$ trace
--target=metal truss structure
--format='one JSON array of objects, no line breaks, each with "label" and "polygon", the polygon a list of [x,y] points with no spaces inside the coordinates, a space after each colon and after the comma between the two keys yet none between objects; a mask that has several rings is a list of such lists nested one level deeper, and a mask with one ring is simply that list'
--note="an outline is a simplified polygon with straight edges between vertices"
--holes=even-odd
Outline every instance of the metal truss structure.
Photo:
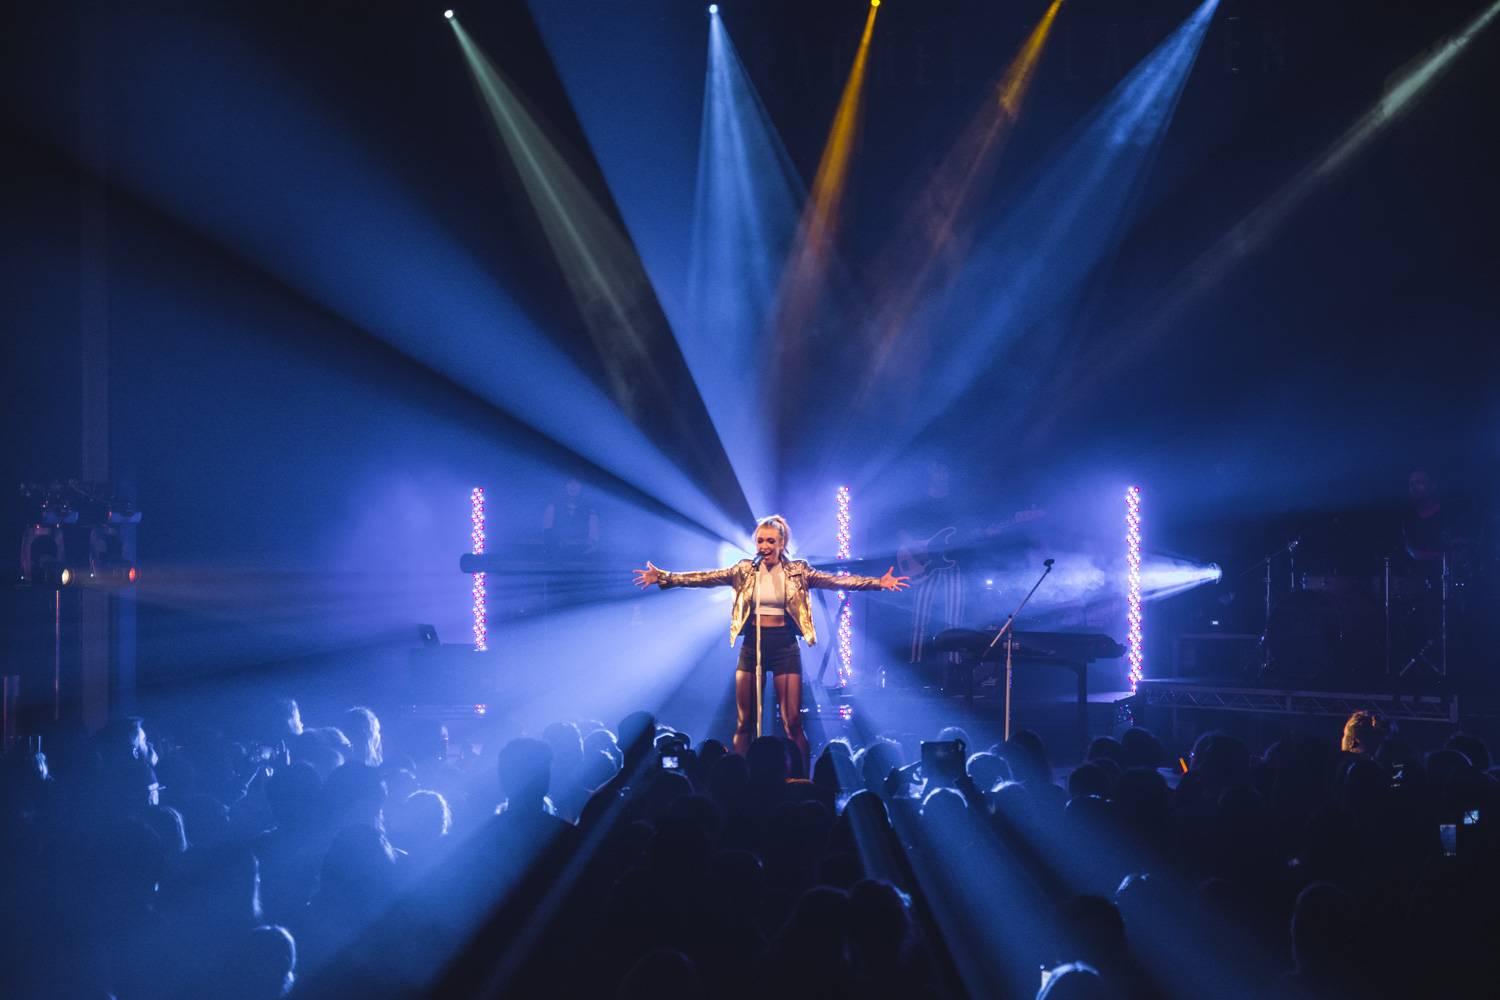
[{"label": "metal truss structure", "polygon": [[1142,706],[1176,709],[1188,708],[1270,714],[1346,717],[1355,710],[1366,709],[1390,719],[1446,722],[1457,725],[1459,715],[1457,695],[1418,695],[1404,696],[1387,693],[1323,692],[1225,687],[1164,680],[1147,680],[1142,682],[1132,701]]}]

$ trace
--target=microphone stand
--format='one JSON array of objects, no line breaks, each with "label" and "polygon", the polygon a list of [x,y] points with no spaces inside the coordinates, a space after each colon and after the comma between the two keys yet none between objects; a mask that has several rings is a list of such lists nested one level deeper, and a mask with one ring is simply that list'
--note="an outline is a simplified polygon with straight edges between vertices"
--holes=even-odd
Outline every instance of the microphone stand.
[{"label": "microphone stand", "polygon": [[1003,740],[1009,741],[1011,729],[1011,702],[1013,667],[1012,663],[1013,641],[1013,623],[1053,568],[1054,560],[1050,558],[1044,561],[1044,570],[1031,589],[1011,614],[979,658],[980,663],[990,653],[1002,637],[1006,637],[1006,650]]},{"label": "microphone stand", "polygon": [[1264,678],[1274,667],[1269,644],[1270,640],[1270,626],[1273,609],[1273,599],[1272,566],[1275,560],[1285,553],[1288,557],[1289,571],[1289,593],[1296,590],[1297,583],[1295,573],[1295,552],[1302,542],[1302,536],[1299,534],[1282,547],[1264,557],[1245,571],[1246,576],[1252,570],[1263,569],[1264,602],[1264,614],[1263,629],[1260,639],[1260,667],[1258,673],[1258,678]]},{"label": "microphone stand", "polygon": [[763,667],[761,655],[761,629],[759,572],[763,560],[758,555],[752,563],[753,583],[755,594],[755,609],[756,625],[755,632],[756,654],[755,689],[755,704],[756,708],[755,733],[757,740],[762,736],[763,714]]}]

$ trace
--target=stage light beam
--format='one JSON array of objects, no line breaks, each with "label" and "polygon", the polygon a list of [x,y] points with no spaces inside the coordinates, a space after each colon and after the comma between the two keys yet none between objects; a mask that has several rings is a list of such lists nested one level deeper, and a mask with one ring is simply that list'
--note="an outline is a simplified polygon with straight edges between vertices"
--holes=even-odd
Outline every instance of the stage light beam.
[{"label": "stage light beam", "polygon": [[782,285],[780,314],[777,325],[777,345],[782,371],[795,370],[802,353],[801,336],[816,306],[832,250],[862,117],[868,55],[879,5],[872,4],[822,152],[809,197],[803,211],[797,239]]},{"label": "stage light beam", "polygon": [[837,224],[863,112],[864,85],[870,45],[875,24],[877,3],[872,2],[851,69],[843,90],[818,167],[804,220],[804,233],[807,251],[814,267],[824,261]]},{"label": "stage light beam", "polygon": [[[581,316],[607,380],[613,401],[634,424],[661,410],[650,406],[651,399],[672,398],[674,387],[660,369],[660,353],[671,330],[633,243],[610,208],[607,192],[597,192],[574,165],[581,158],[569,149],[565,138],[549,128],[514,85],[505,77],[457,20],[450,23],[480,99],[514,167]],[[717,434],[693,416],[703,411],[700,398],[679,398],[679,403],[660,413],[670,430],[710,480],[717,476],[727,480],[717,499],[730,520],[749,521],[751,511]]]},{"label": "stage light beam", "polygon": [[[1069,345],[1056,331],[1073,315],[1080,288],[1120,243],[1214,17],[1219,0],[1203,0],[1187,18],[1130,71],[1074,133],[1060,154],[1044,166],[1013,208],[976,241],[957,277],[920,299],[902,336],[914,344],[926,339],[942,345],[941,351],[917,362],[896,353],[903,364],[892,366],[892,378],[914,370],[922,374],[905,393],[912,402],[900,432],[867,444],[867,461],[853,485],[858,489],[875,481],[906,447],[984,379],[998,376],[1024,391],[1007,393],[1002,420],[1035,425],[1037,404],[1048,397],[1035,388]],[[1009,355],[1024,349],[1025,362],[1000,368]]]},{"label": "stage light beam", "polygon": [[758,356],[774,313],[777,290],[797,231],[799,207],[806,192],[721,18],[710,18],[687,287],[687,321],[673,330],[679,346],[752,510],[765,510],[778,505],[769,423],[759,408],[744,405],[745,399],[761,397],[766,382]]},{"label": "stage light beam", "polygon": [[[1417,60],[1398,76],[1394,85],[1313,161],[1227,230],[1224,235],[1192,263],[1129,323],[1121,325],[1134,331],[1109,338],[1073,369],[1078,373],[1069,386],[1056,385],[1048,395],[1081,395],[1111,376],[1116,365],[1126,358],[1135,357],[1170,330],[1179,329],[1188,312],[1241,262],[1268,245],[1297,208],[1418,102],[1500,12],[1500,0],[1496,0],[1457,33]],[[1050,427],[1050,419],[1038,424],[1037,431]],[[1053,407],[1054,414],[1065,408]]]},{"label": "stage light beam", "polygon": [[[152,53],[118,78],[116,124],[137,140],[112,150],[106,166],[98,151],[44,117],[35,119],[43,134],[119,187],[199,237],[246,261],[393,353],[419,387],[439,380],[448,405],[489,409],[506,444],[519,440],[525,449],[557,447],[559,461],[588,463],[653,504],[702,528],[706,537],[730,537],[749,520],[725,497],[704,492],[714,477],[694,474],[622,412],[618,401],[523,309],[483,260],[484,254],[455,236],[414,193],[398,163],[348,130],[327,127],[337,111],[284,66],[218,22],[152,15],[123,20],[111,51]],[[182,308],[212,311],[207,293]],[[200,85],[183,91],[182,73],[195,73]],[[359,383],[356,367],[341,366],[342,377]],[[396,404],[419,406],[422,390]],[[349,253],[351,234],[358,234],[359,252]],[[455,33],[464,29],[456,17],[446,22]],[[695,426],[688,442],[707,440]],[[275,134],[285,141],[267,146],[265,136]]]},{"label": "stage light beam", "polygon": [[[856,404],[865,400],[892,361],[900,357],[906,369],[914,368],[912,352],[923,349],[923,339],[912,336],[909,321],[921,293],[937,278],[937,264],[961,265],[972,237],[972,229],[960,232],[957,221],[971,215],[972,197],[997,159],[1002,135],[1016,123],[1063,0],[1052,0],[996,83],[992,91],[914,203],[903,224],[910,236],[894,244],[880,270],[889,272],[888,285],[893,291],[875,311],[873,346]],[[918,255],[913,262],[907,248],[915,248]]]},{"label": "stage light beam", "polygon": [[1140,569],[1141,591],[1142,601],[1147,603],[1164,600],[1208,584],[1217,583],[1222,579],[1222,569],[1215,563],[1201,563],[1161,556],[1143,555]]}]

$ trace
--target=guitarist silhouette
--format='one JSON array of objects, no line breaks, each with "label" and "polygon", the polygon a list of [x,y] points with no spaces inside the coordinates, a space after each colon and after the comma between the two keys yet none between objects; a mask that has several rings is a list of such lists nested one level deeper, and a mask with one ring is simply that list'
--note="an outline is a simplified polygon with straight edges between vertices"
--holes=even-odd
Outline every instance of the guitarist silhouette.
[{"label": "guitarist silhouette", "polygon": [[948,549],[957,530],[955,526],[947,526],[925,539],[918,539],[903,530],[898,532],[899,543],[896,555],[897,565],[903,575],[910,576],[914,582],[931,570],[954,566],[958,563],[950,557]]},{"label": "guitarist silhouette", "polygon": [[946,462],[936,460],[929,463],[926,490],[904,517],[907,527],[898,532],[897,562],[903,575],[911,576],[913,616],[907,661],[915,664],[922,660],[924,645],[928,636],[960,622],[963,614],[963,593],[962,572],[955,549],[965,541],[960,535],[950,498],[951,471]]}]

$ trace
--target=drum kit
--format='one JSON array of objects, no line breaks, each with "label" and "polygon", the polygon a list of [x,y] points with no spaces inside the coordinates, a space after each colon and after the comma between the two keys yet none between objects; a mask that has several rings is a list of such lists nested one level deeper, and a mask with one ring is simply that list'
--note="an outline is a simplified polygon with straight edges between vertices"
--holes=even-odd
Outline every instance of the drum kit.
[{"label": "drum kit", "polygon": [[1478,575],[1467,546],[1455,545],[1432,561],[1385,556],[1376,575],[1298,572],[1295,557],[1302,540],[1300,536],[1252,566],[1250,572],[1261,572],[1264,589],[1264,629],[1261,639],[1261,680],[1279,683],[1324,683],[1376,685],[1417,690],[1446,688],[1458,625],[1466,618]]}]

